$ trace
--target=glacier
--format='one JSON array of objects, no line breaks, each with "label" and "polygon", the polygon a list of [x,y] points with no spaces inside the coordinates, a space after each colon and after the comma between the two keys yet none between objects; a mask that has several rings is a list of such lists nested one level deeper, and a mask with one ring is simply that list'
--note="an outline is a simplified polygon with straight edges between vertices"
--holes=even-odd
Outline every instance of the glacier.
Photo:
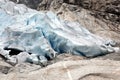
[{"label": "glacier", "polygon": [[[52,59],[56,56],[54,55],[65,53],[70,53],[74,55],[77,55],[87,57],[93,57],[105,54],[110,53],[115,51],[114,47],[110,46],[113,44],[110,42],[106,43],[108,41],[100,37],[93,34],[86,29],[79,24],[81,23],[75,22],[65,21],[58,18],[55,13],[54,13],[50,11],[44,12],[46,11],[38,11],[28,8],[24,5],[20,4],[16,4],[8,0],[0,0],[0,49],[4,57],[7,53],[9,56],[9,52],[14,49],[18,50],[21,52],[26,52],[32,54],[34,54],[45,57],[46,58],[41,58],[43,59],[47,58],[48,59]],[[6,58],[10,58],[12,56],[10,56]]]}]

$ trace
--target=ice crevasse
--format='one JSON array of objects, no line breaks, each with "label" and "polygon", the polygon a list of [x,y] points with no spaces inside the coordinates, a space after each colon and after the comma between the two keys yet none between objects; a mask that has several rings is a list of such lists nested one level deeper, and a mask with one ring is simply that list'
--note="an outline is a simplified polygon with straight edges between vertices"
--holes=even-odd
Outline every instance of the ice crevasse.
[{"label": "ice crevasse", "polygon": [[115,51],[114,47],[110,46],[110,45],[114,45],[111,42],[106,43],[106,41],[100,37],[96,36],[80,25],[80,23],[76,22],[72,22],[61,20],[52,12],[50,11],[46,12],[42,12],[30,9],[25,6],[21,4],[16,4],[10,1],[6,0],[1,0],[0,3],[0,50],[1,50],[3,55],[5,54],[9,54],[10,50],[14,50],[12,49],[18,50],[21,52],[26,52],[31,54],[35,54],[41,56],[42,56],[48,59],[52,59],[56,54],[67,53],[88,57],[92,57],[113,52]]}]

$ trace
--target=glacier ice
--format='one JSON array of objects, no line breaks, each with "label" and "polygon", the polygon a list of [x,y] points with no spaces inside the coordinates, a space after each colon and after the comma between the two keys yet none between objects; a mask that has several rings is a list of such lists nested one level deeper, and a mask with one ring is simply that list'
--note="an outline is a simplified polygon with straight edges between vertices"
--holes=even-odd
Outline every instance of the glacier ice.
[{"label": "glacier ice", "polygon": [[79,24],[81,23],[76,22],[72,22],[61,20],[52,12],[50,11],[46,12],[38,11],[30,9],[25,6],[21,4],[16,4],[12,2],[3,0],[4,1],[0,1],[0,49],[2,50],[6,49],[5,48],[9,50],[16,49],[21,51],[39,55],[51,59],[56,56],[54,55],[56,54],[65,53],[69,53],[82,56],[88,57],[92,57],[100,55],[105,54],[112,52],[114,52],[114,48],[105,44],[106,41],[103,39],[91,33],[86,29]]}]

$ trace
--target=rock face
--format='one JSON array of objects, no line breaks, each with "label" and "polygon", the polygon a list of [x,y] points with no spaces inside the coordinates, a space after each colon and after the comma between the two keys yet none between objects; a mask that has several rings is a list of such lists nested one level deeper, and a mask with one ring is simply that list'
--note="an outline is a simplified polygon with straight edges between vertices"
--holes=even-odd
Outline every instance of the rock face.
[{"label": "rock face", "polygon": [[60,2],[57,2],[57,0],[55,0],[51,3],[55,5],[52,6],[51,4],[50,8],[53,7],[55,9],[59,8],[59,7],[62,3],[62,2],[67,4],[71,5],[71,4],[75,6],[82,7],[92,12],[90,13],[93,17],[94,16],[103,21],[114,26],[115,27],[111,29],[119,32],[120,32],[120,1],[118,0],[60,0]]},{"label": "rock face", "polygon": [[38,4],[42,2],[42,0],[10,0],[12,1],[20,4],[24,4],[31,8],[36,9],[38,9],[36,8],[40,5]]},{"label": "rock face", "polygon": [[119,17],[120,13],[120,1],[118,0],[81,0],[80,5],[85,8],[90,10],[94,11],[96,15],[95,16],[100,18],[101,17],[106,18],[104,19],[108,20],[112,22],[116,22],[114,23],[120,24],[120,15]]}]

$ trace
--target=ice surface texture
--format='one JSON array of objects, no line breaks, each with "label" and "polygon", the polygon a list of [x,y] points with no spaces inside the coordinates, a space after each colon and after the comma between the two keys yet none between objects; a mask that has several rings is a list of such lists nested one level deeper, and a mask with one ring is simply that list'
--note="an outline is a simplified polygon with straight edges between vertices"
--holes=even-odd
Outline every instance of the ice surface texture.
[{"label": "ice surface texture", "polygon": [[9,1],[0,1],[0,49],[2,50],[5,48],[12,49],[16,49],[21,51],[39,55],[44,56],[48,58],[52,59],[56,53],[69,53],[77,55],[79,55],[87,57],[92,57],[100,55],[109,53],[114,51],[114,48],[109,46],[105,45],[105,40],[91,33],[77,22],[72,22],[61,20],[52,12],[51,11],[45,12],[41,12],[30,9],[23,5],[19,4],[19,5]]}]

